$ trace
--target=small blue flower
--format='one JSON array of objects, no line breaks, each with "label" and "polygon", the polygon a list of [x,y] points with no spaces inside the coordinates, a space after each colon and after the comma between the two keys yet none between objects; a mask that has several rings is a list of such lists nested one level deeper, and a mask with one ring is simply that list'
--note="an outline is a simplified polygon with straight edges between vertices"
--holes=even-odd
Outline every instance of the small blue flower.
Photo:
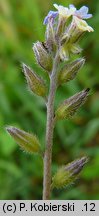
[{"label": "small blue flower", "polygon": [[92,17],[92,14],[88,14],[89,8],[85,6],[82,7],[78,10],[77,10],[75,14],[77,14],[75,15],[82,19],[88,19]]},{"label": "small blue flower", "polygon": [[45,17],[44,22],[44,23],[42,24],[47,25],[50,19],[51,19],[53,22],[56,17],[57,17],[58,13],[58,12],[53,11],[49,11],[48,15]]},{"label": "small blue flower", "polygon": [[[85,6],[81,7],[78,11],[77,9],[74,13],[74,16],[76,16],[81,19],[88,19],[92,17],[92,14],[88,14],[89,8]],[[69,5],[70,10],[71,8],[75,8],[75,6],[73,5]]]}]

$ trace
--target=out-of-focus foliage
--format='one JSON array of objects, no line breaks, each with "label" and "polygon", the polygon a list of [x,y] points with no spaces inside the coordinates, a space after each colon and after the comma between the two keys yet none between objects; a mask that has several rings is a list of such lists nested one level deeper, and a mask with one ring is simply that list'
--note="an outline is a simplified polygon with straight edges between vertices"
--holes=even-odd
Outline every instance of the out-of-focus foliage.
[{"label": "out-of-focus foliage", "polygon": [[[32,156],[22,152],[17,145],[4,130],[5,125],[10,125],[17,126],[27,131],[32,132],[37,134],[42,144],[42,148],[44,147],[45,137],[46,111],[43,99],[36,97],[27,91],[26,84],[22,71],[21,62],[28,64],[36,70],[38,74],[46,78],[46,73],[36,65],[32,49],[32,43],[38,40],[44,41],[44,32],[45,28],[42,24],[45,16],[52,7],[54,1],[36,0],[26,0],[22,1],[18,0],[1,0],[0,3],[0,199],[42,199],[42,184],[43,164],[41,159],[36,156]],[[78,7],[85,5],[89,6],[90,12],[94,15],[92,19],[87,22],[94,28],[95,32],[86,35],[81,43],[84,50],[82,54],[86,59],[86,63],[79,73],[76,79],[60,87],[56,96],[56,106],[63,100],[87,87],[92,89],[91,95],[86,103],[72,120],[68,121],[64,120],[57,123],[55,130],[53,153],[53,174],[59,165],[64,164],[84,155],[88,155],[90,159],[88,164],[82,173],[80,180],[78,180],[76,184],[66,189],[63,189],[58,191],[54,190],[52,197],[54,199],[99,199],[99,119],[99,41],[99,0],[90,1],[86,0],[79,0],[73,1],[67,0],[56,0],[56,3],[67,5],[70,3],[74,3]]]}]

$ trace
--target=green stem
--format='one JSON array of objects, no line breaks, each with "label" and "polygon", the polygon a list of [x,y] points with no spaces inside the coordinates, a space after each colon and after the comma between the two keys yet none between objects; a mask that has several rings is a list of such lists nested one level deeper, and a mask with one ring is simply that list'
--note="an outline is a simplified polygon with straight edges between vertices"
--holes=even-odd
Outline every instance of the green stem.
[{"label": "green stem", "polygon": [[54,102],[55,96],[57,85],[57,70],[59,62],[59,52],[57,51],[56,57],[55,57],[53,65],[53,68],[50,79],[50,87],[48,99],[47,108],[47,116],[46,133],[46,144],[44,158],[44,172],[43,189],[43,200],[48,200],[50,199],[51,187],[51,175],[52,157],[52,152],[53,140],[54,122]]}]

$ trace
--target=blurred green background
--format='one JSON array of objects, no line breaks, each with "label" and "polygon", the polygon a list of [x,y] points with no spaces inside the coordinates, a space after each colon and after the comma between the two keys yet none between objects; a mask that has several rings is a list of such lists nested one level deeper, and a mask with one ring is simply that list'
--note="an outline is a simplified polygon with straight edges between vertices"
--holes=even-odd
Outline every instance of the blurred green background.
[{"label": "blurred green background", "polygon": [[23,73],[22,74],[21,61],[33,67],[39,75],[40,74],[46,78],[45,72],[38,67],[35,61],[33,52],[32,51],[32,44],[37,40],[44,41],[44,35],[45,27],[42,23],[44,18],[50,9],[54,9],[52,6],[55,2],[67,6],[70,3],[74,3],[78,8],[83,5],[89,6],[91,13],[95,16],[87,22],[95,29],[94,33],[86,34],[81,43],[81,44],[84,49],[82,56],[86,57],[86,63],[83,69],[79,73],[76,79],[59,88],[56,97],[56,105],[61,101],[86,87],[90,87],[92,90],[91,94],[86,103],[71,121],[62,121],[58,122],[55,130],[53,152],[53,173],[59,165],[68,163],[69,162],[84,155],[89,155],[90,161],[75,184],[65,189],[53,191],[52,199],[99,199],[99,119],[99,41],[99,0],[74,0],[57,0],[54,2],[53,0],[5,0],[0,0],[0,199],[41,199],[42,197],[43,165],[42,160],[36,156],[27,155],[20,150],[18,146],[6,132],[4,128],[7,125],[14,125],[28,131],[32,131],[38,135],[43,147],[45,140],[46,109],[42,99],[31,94],[27,89],[26,82]]}]

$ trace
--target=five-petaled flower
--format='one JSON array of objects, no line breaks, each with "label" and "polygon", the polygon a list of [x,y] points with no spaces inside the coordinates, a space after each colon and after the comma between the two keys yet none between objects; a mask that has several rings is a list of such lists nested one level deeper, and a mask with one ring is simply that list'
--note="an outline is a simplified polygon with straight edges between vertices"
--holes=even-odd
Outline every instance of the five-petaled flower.
[{"label": "five-petaled flower", "polygon": [[73,15],[81,19],[88,19],[92,17],[92,14],[88,14],[89,8],[85,6],[83,6],[78,10],[76,10],[75,6],[71,4],[72,5],[69,5],[70,10],[73,9],[75,10]]}]

